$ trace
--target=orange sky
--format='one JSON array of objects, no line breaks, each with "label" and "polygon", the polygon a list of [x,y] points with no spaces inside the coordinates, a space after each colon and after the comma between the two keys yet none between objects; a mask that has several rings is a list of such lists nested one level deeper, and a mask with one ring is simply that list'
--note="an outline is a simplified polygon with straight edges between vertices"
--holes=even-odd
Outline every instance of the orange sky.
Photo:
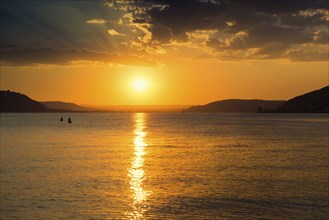
[{"label": "orange sky", "polygon": [[[89,1],[57,3],[53,1],[36,2],[22,1],[1,2],[1,76],[1,89],[21,92],[36,100],[43,101],[61,101],[95,105],[180,105],[205,104],[212,101],[232,98],[286,100],[293,97],[328,85],[328,10],[320,3],[299,4],[296,0],[284,7],[272,0],[273,8],[250,1],[235,3],[217,0],[212,1],[192,0],[179,2],[171,1],[154,1],[158,4],[150,4],[144,1]],[[144,80],[147,85],[142,91],[136,90],[133,83],[137,80]],[[253,16],[244,17],[242,12],[255,12]]]},{"label": "orange sky", "polygon": [[[59,100],[81,104],[104,105],[172,105],[204,104],[212,101],[232,98],[253,99],[251,98],[285,100],[293,97],[328,85],[328,67],[326,63],[300,63],[259,61],[257,62],[216,62],[212,63],[188,62],[160,67],[122,67],[100,66],[87,66],[63,67],[53,66],[47,67],[1,68],[1,89],[17,91],[28,95],[32,98],[40,101]],[[148,84],[144,91],[136,91],[133,86],[134,79],[144,79]]]}]

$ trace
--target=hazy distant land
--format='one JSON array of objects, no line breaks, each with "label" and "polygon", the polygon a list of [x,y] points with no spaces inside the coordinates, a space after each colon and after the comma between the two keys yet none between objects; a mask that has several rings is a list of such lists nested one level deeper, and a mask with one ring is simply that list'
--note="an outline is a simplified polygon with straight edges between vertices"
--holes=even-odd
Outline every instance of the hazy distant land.
[{"label": "hazy distant land", "polygon": [[65,102],[57,101],[49,101],[45,102],[39,102],[42,104],[47,108],[50,109],[52,109],[60,111],[71,111],[84,112],[91,111],[94,109],[88,107],[80,106],[74,103]]},{"label": "hazy distant land", "polygon": [[0,101],[1,105],[0,108],[0,112],[64,112],[179,112],[189,107],[185,105],[156,105],[134,106],[129,105],[123,106],[84,106],[78,105],[74,103],[58,101],[48,101],[38,102],[23,94],[11,91],[0,91]]},{"label": "hazy distant land", "polygon": [[263,100],[256,100],[258,99],[253,100],[231,99],[227,100],[225,100],[212,102],[208,104],[199,106],[193,106],[186,110],[188,112],[234,112],[238,113],[239,112],[243,112],[248,113],[253,112],[253,113],[258,111],[258,108],[271,109],[276,109],[285,103],[285,101],[281,100],[277,101]]},{"label": "hazy distant land", "polygon": [[21,93],[9,91],[0,91],[0,104],[1,102],[0,112],[106,112],[110,111],[121,112],[139,112],[137,111],[150,112],[158,111],[165,112],[216,112],[237,113],[241,112],[248,113],[269,113],[267,112],[276,113],[329,113],[329,86],[295,97],[287,101],[281,100],[262,100],[254,99],[250,100],[236,99],[231,99],[212,102],[205,105],[193,106],[179,106],[175,105],[169,106],[116,106],[90,107],[82,106],[72,103],[57,101],[38,102]]}]

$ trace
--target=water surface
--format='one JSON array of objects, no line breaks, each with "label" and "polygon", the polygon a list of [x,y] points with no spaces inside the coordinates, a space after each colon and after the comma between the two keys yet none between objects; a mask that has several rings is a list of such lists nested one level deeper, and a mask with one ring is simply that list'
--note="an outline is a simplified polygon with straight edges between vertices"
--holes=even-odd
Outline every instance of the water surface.
[{"label": "water surface", "polygon": [[[328,114],[202,114],[118,113],[84,114],[1,114],[1,198],[0,219],[235,219],[239,218],[252,219],[326,219],[328,215],[328,160]],[[69,116],[73,119],[72,125],[65,122]],[[64,122],[59,121],[59,117],[64,117]]]}]

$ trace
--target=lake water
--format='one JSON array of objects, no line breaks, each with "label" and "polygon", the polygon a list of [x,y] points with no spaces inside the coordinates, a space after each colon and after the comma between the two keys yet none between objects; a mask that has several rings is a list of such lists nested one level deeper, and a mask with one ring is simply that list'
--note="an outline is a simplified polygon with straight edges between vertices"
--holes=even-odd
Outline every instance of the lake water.
[{"label": "lake water", "polygon": [[[59,114],[1,114],[1,198],[0,219],[89,219],[248,219],[326,219],[329,213],[328,196],[329,174],[328,134],[329,134],[328,114],[181,114],[143,113]],[[73,124],[66,123],[68,116],[72,118]],[[64,117],[64,122],[59,121],[60,116]]]}]

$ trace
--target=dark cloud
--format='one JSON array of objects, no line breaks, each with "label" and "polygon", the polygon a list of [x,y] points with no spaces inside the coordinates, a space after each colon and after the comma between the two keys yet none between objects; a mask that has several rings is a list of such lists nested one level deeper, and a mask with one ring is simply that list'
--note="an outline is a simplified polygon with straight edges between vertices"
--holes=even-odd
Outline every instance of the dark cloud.
[{"label": "dark cloud", "polygon": [[325,15],[321,13],[317,12],[313,12],[315,13],[311,15],[313,16],[304,16],[293,14],[283,14],[277,17],[280,22],[281,25],[293,27],[297,28],[298,27],[303,28],[306,26],[314,27],[315,26],[326,26],[328,25],[328,21],[325,19],[324,18]]},{"label": "dark cloud", "polygon": [[9,50],[5,50],[1,51],[1,64],[5,66],[20,66],[43,65],[69,65],[76,61],[84,61],[99,62],[105,64],[117,64],[135,66],[153,66],[157,65],[157,63],[144,57],[135,56],[131,55],[123,55],[104,53],[92,51],[84,50],[79,51],[74,49],[56,49],[46,48],[38,49],[28,48],[30,49]]},{"label": "dark cloud", "polygon": [[167,27],[163,26],[160,24],[156,25],[153,25],[151,28],[151,32],[153,33],[152,38],[155,41],[159,41],[163,43],[167,43],[173,38],[173,34],[171,30]]},{"label": "dark cloud", "polygon": [[[168,6],[163,8],[158,7],[150,9],[149,14],[151,18],[150,21],[155,26],[160,25],[169,28],[177,39],[186,39],[185,36],[186,32],[195,30],[216,29],[224,29],[226,21],[236,21],[236,26],[230,31],[239,31],[251,27],[256,24],[263,23],[273,23],[278,21],[273,15],[287,13],[291,14],[296,13],[301,10],[312,9],[326,9],[328,6],[326,1],[318,0],[292,0],[283,2],[276,0],[214,0],[210,1],[194,0],[143,0],[146,2],[152,2]],[[318,21],[320,19],[313,19]]]},{"label": "dark cloud", "polygon": [[[286,1],[272,0],[139,0],[135,1],[113,0],[56,1],[44,0],[45,1],[35,0],[23,1],[14,0],[10,1],[0,1],[1,30],[0,37],[1,43],[0,48],[8,54],[25,51],[34,54],[37,50],[41,54],[46,53],[44,60],[39,54],[40,63],[45,63],[46,58],[58,61],[53,63],[67,63],[65,59],[71,60],[81,57],[88,60],[89,56],[95,56],[95,60],[105,60],[105,54],[133,54],[139,51],[147,51],[147,47],[157,46],[161,47],[161,43],[165,44],[166,49],[170,50],[169,44],[174,41],[176,45],[180,43],[186,43],[201,42],[193,38],[193,32],[203,31],[203,35],[210,35],[203,38],[204,44],[218,54],[229,53],[236,54],[240,51],[247,51],[248,58],[287,58],[286,54],[289,49],[308,44],[320,45],[328,43],[328,0],[290,0]],[[32,56],[27,63],[37,63],[37,56]],[[57,48],[46,51],[42,49],[23,49],[26,48]],[[91,20],[105,21],[93,25]],[[253,53],[254,57],[250,57],[249,50],[258,51]],[[19,48],[9,48],[9,45],[20,45]],[[306,49],[296,54],[307,54]],[[115,31],[119,34],[109,34],[109,30]],[[63,58],[58,58],[59,53],[63,53]],[[55,53],[51,59],[50,52]]]},{"label": "dark cloud", "polygon": [[[253,48],[261,48],[262,52],[269,51],[273,51],[268,49],[269,45],[273,46],[274,45],[281,45],[275,49],[277,50],[282,49],[286,49],[289,45],[294,44],[301,44],[311,42],[313,41],[313,33],[306,33],[301,29],[296,29],[284,27],[265,25],[255,25],[242,35],[235,35],[234,37],[228,38],[211,39],[207,42],[208,46],[215,47],[217,46],[218,49],[226,49],[235,50]],[[230,42],[227,44],[223,44],[223,42]],[[321,38],[322,41],[322,35]]]},{"label": "dark cloud", "polygon": [[315,33],[314,39],[315,43],[320,44],[328,44],[329,39],[329,35],[328,32],[322,31],[318,31],[320,32]]},{"label": "dark cloud", "polygon": [[255,54],[259,55],[263,55],[266,58],[277,58],[282,56],[283,55],[282,52],[286,50],[289,46],[288,44],[282,43],[268,43],[261,47],[260,50]]},{"label": "dark cloud", "polygon": [[210,39],[206,41],[206,45],[219,51],[230,50],[237,50],[246,49],[248,48],[245,40],[241,37],[235,37],[228,39],[224,39],[210,38]]},{"label": "dark cloud", "polygon": [[300,44],[310,42],[314,39],[312,39],[312,34],[310,33],[304,33],[304,30],[299,28],[293,28],[276,26],[266,25],[258,25],[249,29],[248,32],[249,35],[247,39],[249,45],[247,46],[252,47],[260,47],[265,44],[268,43],[273,43],[294,44]]},{"label": "dark cloud", "polygon": [[306,62],[318,61],[322,61],[327,62],[329,59],[329,55],[327,50],[323,51],[318,51],[320,52],[314,51],[311,52],[302,50],[298,50],[296,51],[292,51],[288,53],[287,58],[288,58],[293,61]]},{"label": "dark cloud", "polygon": [[[199,30],[217,30],[218,34],[214,36],[210,36],[206,44],[210,47],[219,52],[237,50],[247,50],[253,48],[258,49],[259,52],[254,54],[256,58],[260,57],[275,58],[282,58],[287,50],[293,46],[305,44],[327,44],[328,31],[322,31],[328,27],[328,20],[327,16],[328,4],[327,0],[291,0],[287,1],[269,0],[179,0],[141,0],[144,2],[160,4],[167,7],[158,7],[152,8],[147,12],[150,17],[149,21],[152,25],[151,31],[154,40],[165,42],[172,40],[184,41],[188,41],[187,33]],[[241,37],[241,33],[246,33],[242,36]]]},{"label": "dark cloud", "polygon": [[133,22],[136,23],[147,23],[148,22],[147,19],[143,18],[134,18]]},{"label": "dark cloud", "polygon": [[[162,9],[163,8],[153,8],[148,12],[151,17],[151,23],[155,26],[160,26],[168,28],[172,32],[174,37],[181,40],[186,40],[186,32],[197,30],[202,30],[221,27],[225,27],[225,21],[219,19],[221,15],[225,11],[225,7],[221,4],[214,4],[210,2],[202,2],[195,0],[183,0],[179,1],[155,1],[158,2],[162,2],[169,6]],[[153,29],[153,35],[158,36],[162,34],[156,32],[157,29]]]},{"label": "dark cloud", "polygon": [[313,9],[327,8],[328,4],[327,0],[290,0],[286,1],[274,0],[226,0],[225,2],[228,4],[234,4],[234,6],[239,7],[247,8],[252,10],[256,12],[270,13],[273,14],[292,13],[300,11],[300,10]]}]

